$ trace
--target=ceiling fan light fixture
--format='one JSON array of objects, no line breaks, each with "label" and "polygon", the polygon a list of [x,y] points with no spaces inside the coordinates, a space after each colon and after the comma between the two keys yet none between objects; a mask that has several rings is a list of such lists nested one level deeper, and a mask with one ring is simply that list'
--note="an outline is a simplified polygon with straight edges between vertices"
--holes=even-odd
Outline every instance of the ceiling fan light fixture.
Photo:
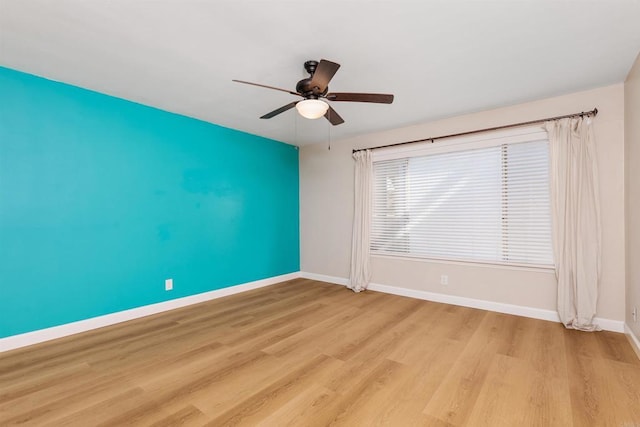
[{"label": "ceiling fan light fixture", "polygon": [[329,105],[325,102],[321,100],[315,99],[306,99],[301,101],[296,104],[296,108],[300,114],[304,117],[308,119],[317,119],[324,116],[328,109],[329,109]]}]

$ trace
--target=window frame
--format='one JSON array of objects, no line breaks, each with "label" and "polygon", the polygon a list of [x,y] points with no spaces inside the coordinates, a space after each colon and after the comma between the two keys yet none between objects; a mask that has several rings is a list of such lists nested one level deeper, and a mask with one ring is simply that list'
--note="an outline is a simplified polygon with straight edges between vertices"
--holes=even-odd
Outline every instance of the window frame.
[{"label": "window frame", "polygon": [[[385,147],[372,151],[372,162],[376,162],[388,160],[394,160],[476,149],[500,146],[511,144],[544,140],[548,141],[548,133],[540,124],[513,128],[449,138],[437,142],[429,140],[400,146]],[[370,250],[373,257],[430,262],[441,262],[465,265],[474,265],[513,269],[526,269],[540,271],[555,270],[552,241],[551,243],[551,265],[513,262],[501,262],[497,260],[465,259],[449,257],[430,256],[407,253],[396,253]]]}]

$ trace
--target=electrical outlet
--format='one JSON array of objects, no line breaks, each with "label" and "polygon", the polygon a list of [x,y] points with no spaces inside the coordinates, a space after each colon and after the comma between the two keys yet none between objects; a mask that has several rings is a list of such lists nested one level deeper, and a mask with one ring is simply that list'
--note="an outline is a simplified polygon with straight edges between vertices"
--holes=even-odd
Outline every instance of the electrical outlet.
[{"label": "electrical outlet", "polygon": [[173,288],[173,279],[166,279],[165,282],[165,290],[168,291],[172,290]]},{"label": "electrical outlet", "polygon": [[448,275],[441,275],[441,279],[440,281],[441,285],[448,285]]}]

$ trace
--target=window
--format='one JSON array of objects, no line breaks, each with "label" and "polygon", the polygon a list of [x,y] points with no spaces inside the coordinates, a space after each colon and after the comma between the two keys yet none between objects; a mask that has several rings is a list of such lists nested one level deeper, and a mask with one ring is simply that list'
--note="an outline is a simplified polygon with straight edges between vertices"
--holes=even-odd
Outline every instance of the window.
[{"label": "window", "polygon": [[549,197],[548,142],[546,133],[539,128],[519,130],[493,134],[481,140],[468,138],[409,148],[403,147],[374,151],[373,210],[371,244],[371,253],[391,255],[504,264],[553,267]]}]

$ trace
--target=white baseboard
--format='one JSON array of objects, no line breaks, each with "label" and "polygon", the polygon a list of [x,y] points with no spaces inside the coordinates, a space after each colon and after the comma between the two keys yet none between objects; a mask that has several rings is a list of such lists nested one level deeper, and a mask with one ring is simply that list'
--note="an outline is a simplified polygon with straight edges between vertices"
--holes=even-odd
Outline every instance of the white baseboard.
[{"label": "white baseboard", "polygon": [[[442,303],[480,309],[502,313],[557,322],[561,321],[556,311],[552,310],[495,302],[451,295],[411,289],[374,283],[370,283],[368,289],[385,293]],[[300,277],[346,286],[348,283],[348,279],[339,277],[323,275],[314,273],[300,272]],[[601,328],[608,331],[621,332],[625,332],[625,325],[623,321],[618,321],[609,319],[595,318],[594,323],[598,324]]]},{"label": "white baseboard", "polygon": [[211,291],[122,311],[36,331],[25,333],[4,338],[0,338],[0,352],[11,350],[87,331],[175,309],[259,288],[294,279],[300,277],[300,272],[286,274]]},{"label": "white baseboard", "polygon": [[625,323],[624,327],[624,331],[625,333],[629,339],[629,341],[634,349],[639,359],[640,357],[640,340],[634,333],[629,326]]},{"label": "white baseboard", "polygon": [[343,286],[347,286],[349,281],[348,279],[333,276],[329,276],[320,274],[305,272],[300,272],[300,277],[303,278],[319,281],[335,284],[338,284]]},{"label": "white baseboard", "polygon": [[[185,297],[149,305],[44,329],[12,336],[0,338],[0,352],[7,351],[123,322],[219,298],[271,285],[300,277],[344,286],[348,285],[348,279],[344,278],[313,273],[303,272],[294,272],[287,274],[273,277]],[[510,314],[539,319],[559,322],[559,317],[555,311],[530,307],[514,305],[430,292],[379,284],[371,283],[369,289],[375,291],[407,297]],[[595,322],[605,330],[626,333],[635,346],[636,352],[640,355],[640,343],[638,339],[624,322],[607,319],[596,318]]]}]

